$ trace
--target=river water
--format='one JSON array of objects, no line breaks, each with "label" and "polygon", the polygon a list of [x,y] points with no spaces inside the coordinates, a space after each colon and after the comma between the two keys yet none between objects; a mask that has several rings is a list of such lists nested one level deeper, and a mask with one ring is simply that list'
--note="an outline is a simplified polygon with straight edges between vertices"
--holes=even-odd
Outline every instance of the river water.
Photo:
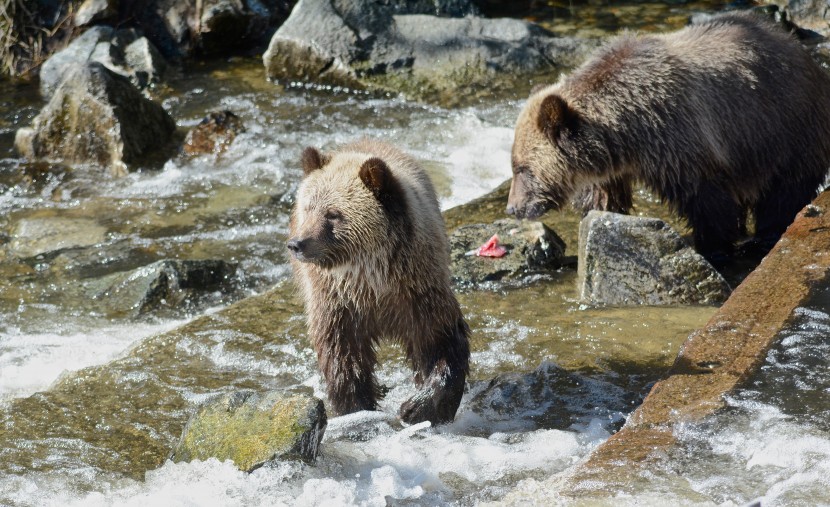
[{"label": "river water", "polygon": [[[173,446],[188,412],[206,396],[238,387],[278,388],[302,385],[322,395],[322,383],[306,338],[284,253],[288,213],[300,174],[297,160],[304,146],[330,147],[364,136],[383,138],[403,148],[425,163],[445,211],[490,191],[509,177],[512,128],[528,84],[518,82],[515,95],[450,109],[399,98],[268,83],[258,60],[235,59],[219,64],[194,64],[154,92],[183,129],[195,125],[210,110],[228,109],[239,115],[247,128],[223,155],[176,160],[114,180],[90,168],[34,167],[23,164],[10,149],[15,129],[28,123],[41,105],[33,88],[3,82],[0,127],[0,230],[4,235],[0,271],[6,280],[0,298],[0,443],[0,505],[466,505],[499,500],[517,487],[541,504],[574,502],[546,489],[616,430],[649,387],[670,365],[682,341],[715,311],[710,307],[614,309],[581,307],[577,301],[573,268],[517,286],[462,291],[458,296],[473,331],[471,381],[455,423],[437,428],[419,425],[404,428],[393,419],[399,404],[411,394],[411,376],[397,347],[382,348],[379,380],[390,389],[379,411],[330,419],[316,464],[282,463],[246,474],[217,461],[175,464],[141,456],[141,444],[156,453]],[[829,503],[827,478],[830,377],[816,372],[826,368],[827,298],[818,298],[799,312],[787,337],[750,388],[734,396],[726,413],[678,432],[683,445],[667,470],[655,471],[654,490],[613,502],[658,504],[668,498],[684,503],[742,504],[761,497],[777,504]],[[74,292],[75,280],[168,258],[225,259],[239,264],[239,290],[214,295],[199,306],[133,319],[110,313]],[[691,11],[714,5],[615,4],[607,8],[582,6],[563,19],[561,8],[552,4],[535,12],[538,19],[563,34],[602,35],[627,25],[658,31],[679,26]],[[35,219],[90,226],[101,233],[100,250],[121,252],[98,263],[83,263],[78,256],[15,258],[17,223]],[[534,373],[548,379],[563,371],[581,376],[552,384],[547,394],[522,389],[507,413],[483,402],[489,380],[499,375]],[[278,308],[260,328],[240,329],[224,308],[243,297],[266,292]],[[575,256],[576,215],[563,213],[549,220]],[[666,216],[666,211],[646,195],[639,195],[637,212]],[[100,400],[100,405],[72,405],[79,396]],[[503,377],[511,385],[523,385],[516,377]],[[202,315],[216,316],[205,326]]]}]

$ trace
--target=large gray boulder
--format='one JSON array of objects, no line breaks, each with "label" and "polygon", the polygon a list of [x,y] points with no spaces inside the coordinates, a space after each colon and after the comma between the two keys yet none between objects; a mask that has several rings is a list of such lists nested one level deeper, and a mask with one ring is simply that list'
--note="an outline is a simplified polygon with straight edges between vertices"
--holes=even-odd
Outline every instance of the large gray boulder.
[{"label": "large gray boulder", "polygon": [[663,221],[655,218],[636,217],[607,212],[592,211],[580,222],[579,241],[578,280],[580,297],[583,302],[591,304],[628,305],[719,304],[726,300],[732,290],[724,278],[699,254],[686,244],[679,234]]},{"label": "large gray boulder", "polygon": [[[525,220],[502,219],[490,224],[473,224],[459,227],[452,232],[449,237],[451,252],[451,274],[454,284],[462,286],[476,285],[485,282],[516,280],[531,274],[554,270],[562,265],[566,246],[562,239],[551,229],[541,222]],[[499,242],[506,250],[504,257],[481,257],[473,253],[476,249],[490,239],[493,235],[498,235]]]},{"label": "large gray boulder", "polygon": [[270,461],[282,459],[299,459],[310,461],[315,459],[328,422],[323,402],[309,394],[275,391],[260,393],[249,391],[238,391],[210,400],[200,407],[187,423],[179,443],[170,458],[176,462],[216,458],[222,461],[231,459],[241,471],[251,471]]},{"label": "large gray boulder", "polygon": [[22,155],[30,159],[96,164],[110,169],[113,174],[125,174],[128,164],[137,163],[167,147],[176,128],[175,122],[160,105],[146,98],[124,77],[114,73],[100,63],[94,62],[84,65],[77,65],[73,67],[47,104],[34,119],[32,127],[18,130],[14,144]]},{"label": "large gray boulder", "polygon": [[128,78],[135,85],[141,88],[160,81],[166,68],[166,62],[150,41],[132,29],[117,30],[108,26],[96,26],[89,29],[65,48],[51,56],[42,66],[40,72],[40,89],[43,97],[49,98],[74,67],[91,62],[99,62],[112,71]]},{"label": "large gray boulder", "polygon": [[488,83],[497,75],[535,72],[575,63],[582,55],[584,46],[571,39],[558,38],[538,26],[517,19],[486,19],[479,17],[437,17],[402,9],[399,2],[393,5],[355,0],[300,0],[273,38],[263,58],[268,77],[277,80],[300,80],[354,87],[384,89],[419,95]]}]

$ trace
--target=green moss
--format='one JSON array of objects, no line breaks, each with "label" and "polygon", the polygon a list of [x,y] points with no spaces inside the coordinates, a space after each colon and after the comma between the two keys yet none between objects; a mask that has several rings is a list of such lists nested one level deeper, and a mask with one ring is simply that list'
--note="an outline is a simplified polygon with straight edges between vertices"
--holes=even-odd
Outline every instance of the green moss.
[{"label": "green moss", "polygon": [[[268,393],[264,395],[235,393],[223,397],[203,407],[191,420],[174,455],[174,461],[205,460],[213,457],[222,460],[232,459],[240,470],[250,471],[269,460],[295,453],[304,435],[313,430],[317,422],[311,417],[319,400],[307,395],[282,395],[278,393]],[[241,397],[245,398],[238,407]]]}]

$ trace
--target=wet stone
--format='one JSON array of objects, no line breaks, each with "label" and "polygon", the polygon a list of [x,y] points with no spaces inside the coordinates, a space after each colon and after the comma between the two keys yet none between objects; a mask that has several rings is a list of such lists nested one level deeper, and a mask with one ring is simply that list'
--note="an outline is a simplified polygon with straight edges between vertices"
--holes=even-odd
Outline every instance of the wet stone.
[{"label": "wet stone", "polygon": [[50,276],[53,280],[61,278],[75,280],[98,278],[118,272],[124,272],[136,269],[160,260],[158,251],[153,246],[137,244],[128,239],[111,242],[99,243],[88,247],[63,250],[51,259],[50,265]]},{"label": "wet stone", "polygon": [[14,145],[22,155],[31,160],[44,160],[94,164],[109,168],[112,174],[120,175],[127,171],[127,164],[135,164],[158,154],[167,146],[175,130],[175,123],[162,106],[144,97],[126,78],[111,71],[99,63],[94,62],[74,66],[46,105],[34,119],[31,127],[18,130]]},{"label": "wet stone", "polygon": [[263,393],[248,391],[238,391],[222,395],[207,402],[189,419],[181,438],[170,458],[175,462],[210,459],[232,460],[240,470],[249,472],[270,461],[289,459],[315,460],[327,423],[327,418],[323,402],[309,394],[283,391],[271,391]]},{"label": "wet stone", "polygon": [[220,260],[162,260],[131,271],[115,273],[101,278],[84,282],[85,294],[99,303],[101,308],[109,314],[124,317],[135,317],[165,309],[177,309],[198,304],[199,300],[214,292],[231,292],[235,278],[236,265]]},{"label": "wet stone", "polygon": [[188,132],[181,150],[185,155],[192,156],[203,154],[213,154],[218,156],[226,150],[238,134],[245,131],[244,125],[238,116],[230,111],[224,110],[209,113],[198,125]]},{"label": "wet stone", "polygon": [[527,431],[540,428],[551,429],[566,429],[575,424],[586,424],[593,419],[601,419],[607,421],[606,430],[621,425],[627,412],[641,400],[640,396],[609,382],[569,372],[550,362],[543,362],[537,369],[528,373],[506,373],[493,378],[486,387],[472,398],[465,409],[457,417],[462,422],[473,414],[486,421],[489,431],[511,432],[516,431]]},{"label": "wet stone", "polygon": [[[459,285],[472,285],[488,282],[519,279],[528,275],[558,269],[564,261],[565,243],[555,232],[544,224],[536,221],[503,219],[489,224],[472,224],[459,227],[452,232],[449,237],[451,252],[451,270],[453,282]],[[503,257],[479,257],[473,252],[494,235],[498,235],[500,245],[506,248],[507,252]]]},{"label": "wet stone", "polygon": [[663,221],[655,218],[637,217],[606,212],[592,211],[580,223],[579,246],[578,283],[581,302],[592,304],[627,305],[719,304],[726,300],[731,291],[727,282],[703,257],[688,246],[676,231]]}]

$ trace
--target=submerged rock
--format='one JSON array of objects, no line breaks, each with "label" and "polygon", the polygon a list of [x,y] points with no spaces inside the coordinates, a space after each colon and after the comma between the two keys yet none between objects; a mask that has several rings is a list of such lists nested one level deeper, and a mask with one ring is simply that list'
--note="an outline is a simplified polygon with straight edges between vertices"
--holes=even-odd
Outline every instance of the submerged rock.
[{"label": "submerged rock", "polygon": [[731,290],[727,282],[704,258],[685,243],[678,233],[662,220],[654,218],[637,217],[606,212],[590,211],[580,224],[578,278],[580,299],[585,303],[619,305],[719,304],[726,300]]},{"label": "submerged rock", "polygon": [[71,163],[89,163],[111,168],[112,174],[124,174],[128,164],[139,162],[158,152],[168,144],[175,130],[175,123],[163,107],[146,98],[123,76],[114,73],[99,63],[74,66],[47,104],[34,119],[32,128],[23,128],[17,131],[15,145],[20,153],[30,159],[41,159]]},{"label": "submerged rock", "polygon": [[108,314],[123,317],[135,317],[165,308],[177,308],[187,303],[194,303],[201,293],[219,291],[228,292],[231,288],[236,269],[236,265],[220,260],[163,260],[131,271],[115,273],[93,281],[85,282],[85,291],[89,297],[99,302],[101,306]]},{"label": "submerged rock", "polygon": [[[49,265],[50,277],[54,282],[58,280],[66,280],[79,281],[98,278],[120,272],[132,271],[160,260],[160,252],[152,245],[137,243],[129,239],[121,239],[116,241],[107,241],[86,247],[63,250],[53,257]],[[107,231],[108,236],[112,231]]]},{"label": "submerged rock", "polygon": [[458,417],[459,423],[476,426],[474,414],[486,423],[490,431],[526,431],[539,428],[552,429],[566,429],[575,424],[586,424],[592,419],[600,418],[614,425],[623,423],[624,415],[639,401],[640,396],[608,382],[569,372],[549,362],[544,362],[535,370],[528,373],[508,373],[500,375],[491,380],[485,389],[474,396]]},{"label": "submerged rock", "polygon": [[40,88],[42,96],[48,100],[74,67],[91,62],[101,63],[111,71],[126,77],[135,85],[141,88],[160,81],[166,69],[166,62],[154,46],[134,29],[125,29],[117,30],[108,26],[96,26],[89,29],[65,48],[51,56],[42,66],[40,72]]},{"label": "submerged rock", "polygon": [[53,254],[69,249],[91,246],[104,242],[106,238],[107,228],[101,225],[96,220],[85,218],[73,218],[51,217],[43,218],[33,217],[18,220],[11,232],[12,239],[6,247],[9,254],[14,257],[21,258],[28,258]]},{"label": "submerged rock", "polygon": [[[454,283],[463,285],[508,279],[515,279],[531,274],[559,268],[562,264],[565,248],[563,240],[551,229],[541,222],[522,220],[502,219],[490,224],[473,224],[456,228],[449,236],[451,251],[451,272]],[[507,252],[503,257],[480,257],[471,253],[495,234],[498,235],[500,244],[506,248]]]},{"label": "submerged rock", "polygon": [[209,113],[198,125],[188,132],[182,147],[182,153],[191,156],[203,154],[213,154],[218,156],[226,150],[238,134],[245,131],[244,125],[237,115],[230,111],[224,110]]},{"label": "submerged rock", "polygon": [[[419,9],[403,9],[400,1],[392,5],[352,0],[300,0],[289,17],[276,33],[263,57],[268,78],[280,80],[300,80],[353,87],[391,90],[421,96],[431,92],[443,92],[461,87],[487,84],[499,73],[531,73],[550,69],[560,64],[573,64],[580,56],[583,45],[571,39],[558,38],[538,26],[516,19],[488,19],[472,16],[450,18],[418,14]],[[448,9],[460,13],[465,9]]]},{"label": "submerged rock", "polygon": [[232,460],[240,470],[249,472],[272,460],[297,458],[308,461],[315,460],[327,423],[326,412],[322,401],[307,394],[273,391],[262,393],[255,393],[251,391],[237,391],[217,397],[206,403],[189,419],[178,444],[170,458],[175,462],[210,459]]}]

